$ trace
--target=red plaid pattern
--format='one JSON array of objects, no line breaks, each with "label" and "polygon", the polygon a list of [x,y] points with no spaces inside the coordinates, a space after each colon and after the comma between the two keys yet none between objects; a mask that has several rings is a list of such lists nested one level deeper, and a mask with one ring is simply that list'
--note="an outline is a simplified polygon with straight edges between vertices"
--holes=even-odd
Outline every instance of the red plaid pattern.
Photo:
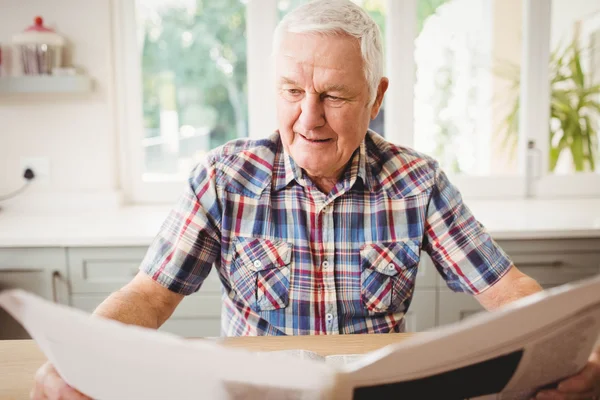
[{"label": "red plaid pattern", "polygon": [[404,330],[404,316],[411,302],[422,250],[426,251],[451,289],[476,294],[494,284],[513,264],[463,203],[460,194],[433,159],[411,150],[391,144],[370,130],[335,187],[328,195],[322,193],[284,151],[278,133],[264,140],[236,140],[212,151],[205,161],[195,168],[184,191],[150,247],[140,269],[170,290],[185,294],[196,292],[213,267],[223,284],[222,334],[227,335],[286,335],[395,332]]}]

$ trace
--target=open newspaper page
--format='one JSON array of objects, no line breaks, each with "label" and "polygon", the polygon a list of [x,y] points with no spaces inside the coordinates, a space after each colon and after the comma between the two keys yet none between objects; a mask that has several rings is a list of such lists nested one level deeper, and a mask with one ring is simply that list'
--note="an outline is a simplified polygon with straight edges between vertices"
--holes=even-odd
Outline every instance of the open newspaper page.
[{"label": "open newspaper page", "polygon": [[327,399],[335,381],[335,370],[323,363],[275,354],[258,354],[240,349],[227,348],[208,340],[186,340],[167,333],[125,324],[87,314],[79,310],[55,304],[21,290],[0,291],[0,306],[8,311],[28,332],[68,384],[89,396],[103,400],[120,399],[245,399]]},{"label": "open newspaper page", "polygon": [[475,315],[459,323],[438,329],[371,353],[353,363],[338,367],[346,373],[337,398],[370,399],[402,395],[408,398],[480,399],[529,399],[537,389],[574,374],[583,368],[598,338],[600,330],[600,277],[579,283],[561,286],[522,299],[494,312]]}]

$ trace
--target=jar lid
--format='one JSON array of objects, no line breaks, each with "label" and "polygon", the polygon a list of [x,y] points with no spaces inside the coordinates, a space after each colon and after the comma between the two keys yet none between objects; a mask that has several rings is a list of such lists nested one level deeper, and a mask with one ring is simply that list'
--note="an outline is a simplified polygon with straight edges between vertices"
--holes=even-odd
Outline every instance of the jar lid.
[{"label": "jar lid", "polygon": [[44,26],[42,17],[37,16],[34,20],[34,24],[21,33],[17,34],[13,36],[13,42],[16,44],[43,44],[55,46],[65,46],[65,38],[57,33],[53,30]]}]

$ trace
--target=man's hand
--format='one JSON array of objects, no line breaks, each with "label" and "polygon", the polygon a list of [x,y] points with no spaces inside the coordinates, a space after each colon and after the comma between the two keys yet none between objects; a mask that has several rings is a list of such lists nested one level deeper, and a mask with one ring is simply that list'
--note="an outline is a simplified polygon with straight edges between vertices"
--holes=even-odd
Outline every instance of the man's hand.
[{"label": "man's hand", "polygon": [[535,399],[540,400],[567,400],[592,399],[596,400],[600,398],[600,347],[593,352],[584,368],[577,374],[560,382],[556,390],[545,390],[537,394]]},{"label": "man's hand", "polygon": [[60,376],[53,366],[48,362],[36,371],[34,387],[30,394],[30,398],[33,400],[91,400],[91,398],[70,387]]}]

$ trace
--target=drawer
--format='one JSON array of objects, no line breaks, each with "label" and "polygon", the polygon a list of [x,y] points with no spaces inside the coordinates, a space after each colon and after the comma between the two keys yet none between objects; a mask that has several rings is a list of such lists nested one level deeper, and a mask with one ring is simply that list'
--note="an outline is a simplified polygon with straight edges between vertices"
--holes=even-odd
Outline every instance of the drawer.
[{"label": "drawer", "polygon": [[67,259],[66,258],[66,250],[63,248],[2,248],[0,251],[0,270],[53,270],[66,272]]},{"label": "drawer", "polygon": [[571,238],[569,239],[564,238],[560,239],[538,239],[516,240],[503,239],[496,242],[512,257],[518,254],[544,254],[548,252],[563,253],[600,253],[600,238],[583,239],[581,238]]},{"label": "drawer", "polygon": [[[221,313],[221,307],[222,301],[220,295],[207,295],[200,292],[186,296],[175,310],[170,319],[208,318],[216,318],[220,319]],[[100,295],[71,295],[71,305],[75,308],[91,313],[95,310],[97,306],[109,296],[109,293]]]},{"label": "drawer", "polygon": [[600,253],[568,253],[548,252],[543,254],[515,254],[511,257],[514,263],[519,270],[533,278],[544,287],[550,287],[572,282],[591,277],[600,273]]},{"label": "drawer", "polygon": [[[1,248],[0,253],[0,290],[12,288],[19,288],[62,304],[68,303],[69,287],[67,276],[67,265],[66,250],[62,248]],[[2,324],[0,320],[0,328]]]},{"label": "drawer", "polygon": [[[68,256],[68,262],[72,293],[77,294],[102,293],[108,293],[118,290],[126,284],[138,273],[140,264],[147,251],[147,247],[126,247],[116,248],[75,248],[69,249]],[[204,283],[201,289],[203,293],[220,293],[220,283],[217,273],[211,272]]]},{"label": "drawer", "polygon": [[[509,256],[519,270],[535,279],[542,287],[547,288],[591,277],[600,273],[600,253],[587,253],[583,252],[573,253],[554,252],[532,253],[515,253]],[[438,276],[438,284],[440,288],[446,289],[447,285],[441,276]]]}]

